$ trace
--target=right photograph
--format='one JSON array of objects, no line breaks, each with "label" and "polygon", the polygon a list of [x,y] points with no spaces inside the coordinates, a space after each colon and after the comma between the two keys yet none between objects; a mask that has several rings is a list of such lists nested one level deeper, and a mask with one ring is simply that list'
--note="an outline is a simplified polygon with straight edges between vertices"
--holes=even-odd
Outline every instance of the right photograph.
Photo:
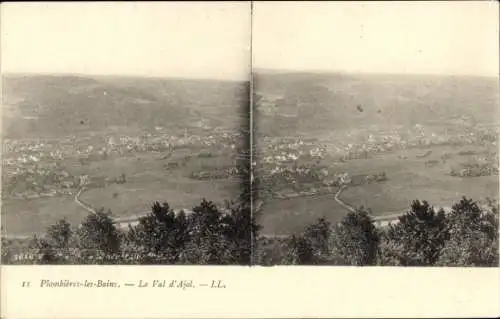
[{"label": "right photograph", "polygon": [[253,214],[260,227],[253,253],[254,265],[274,265],[498,267],[499,261],[499,209],[498,143],[499,71],[498,6],[493,2],[257,2],[253,3],[252,37],[253,95]]}]

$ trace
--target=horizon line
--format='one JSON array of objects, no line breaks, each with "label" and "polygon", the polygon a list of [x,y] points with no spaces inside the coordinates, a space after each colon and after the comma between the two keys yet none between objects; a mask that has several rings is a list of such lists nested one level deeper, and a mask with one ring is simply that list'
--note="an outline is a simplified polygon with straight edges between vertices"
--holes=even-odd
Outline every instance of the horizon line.
[{"label": "horizon line", "polygon": [[259,72],[265,73],[266,72],[283,73],[281,74],[294,73],[326,74],[354,75],[358,74],[361,75],[394,75],[398,76],[402,75],[415,76],[431,76],[454,77],[471,77],[494,78],[500,78],[500,73],[493,75],[477,74],[455,73],[426,73],[410,72],[406,73],[400,72],[393,72],[371,71],[353,71],[336,69],[301,69],[281,68],[277,68],[257,67],[252,70],[256,73]]},{"label": "horizon line", "polygon": [[292,74],[290,73],[317,74],[360,75],[377,75],[410,76],[426,76],[449,77],[475,77],[496,79],[500,78],[500,73],[495,75],[448,73],[410,73],[359,71],[334,70],[312,69],[291,69],[258,67],[253,69],[249,75],[248,79],[225,78],[219,77],[207,77],[209,76],[195,77],[170,75],[155,75],[116,73],[108,74],[90,73],[68,72],[13,72],[9,71],[5,72],[0,72],[0,77],[9,76],[67,76],[113,78],[113,77],[130,78],[153,79],[178,80],[209,81],[238,82],[250,82],[252,74],[261,73]]},{"label": "horizon line", "polygon": [[156,75],[134,74],[125,74],[113,73],[108,74],[90,73],[68,72],[15,72],[10,71],[6,72],[0,72],[1,77],[8,76],[55,76],[53,77],[61,76],[59,77],[66,76],[82,77],[95,78],[106,78],[104,77],[113,78],[130,78],[153,79],[178,80],[208,81],[238,82],[247,82],[251,79],[222,78],[216,77],[196,77],[180,76]]}]

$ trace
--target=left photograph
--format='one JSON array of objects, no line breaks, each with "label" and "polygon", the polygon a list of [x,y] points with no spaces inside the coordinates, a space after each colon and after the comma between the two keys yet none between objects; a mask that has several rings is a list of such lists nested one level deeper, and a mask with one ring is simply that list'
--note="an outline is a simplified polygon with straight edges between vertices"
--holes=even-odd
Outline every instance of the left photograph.
[{"label": "left photograph", "polygon": [[249,109],[251,20],[250,2],[94,3],[11,3],[2,5],[1,90],[1,206],[2,264],[136,264],[250,265],[254,229],[250,201]]}]

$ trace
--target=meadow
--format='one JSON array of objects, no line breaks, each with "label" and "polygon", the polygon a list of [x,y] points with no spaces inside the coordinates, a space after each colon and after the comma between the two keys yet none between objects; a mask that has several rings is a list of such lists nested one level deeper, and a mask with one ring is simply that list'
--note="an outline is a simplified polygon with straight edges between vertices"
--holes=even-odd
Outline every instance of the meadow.
[{"label": "meadow", "polygon": [[[361,159],[349,161],[345,163],[334,163],[330,168],[355,176],[371,174],[375,172],[386,172],[387,180],[382,182],[350,186],[342,192],[342,200],[356,207],[363,207],[371,209],[373,216],[389,215],[407,210],[414,199],[426,200],[434,205],[445,207],[465,196],[480,199],[490,198],[498,200],[498,176],[485,176],[465,178],[455,177],[449,175],[450,168],[464,161],[474,161],[474,155],[464,156],[457,155],[443,164],[440,159],[440,154],[456,154],[462,152],[464,148],[454,147],[433,148],[432,156],[424,159],[415,157],[426,151],[421,149],[409,150],[374,156],[368,159]],[[272,199],[264,205],[259,215],[259,220],[263,226],[263,233],[284,235],[299,232],[305,224],[310,224],[323,217],[332,222],[339,222],[348,211],[336,202],[333,193],[323,195],[305,196],[288,199]],[[429,167],[425,162],[432,161],[430,157],[439,159],[438,163]],[[401,160],[401,155],[408,158]]]},{"label": "meadow", "polygon": [[[451,168],[459,165],[463,162],[475,162],[474,155],[464,156],[457,155],[465,149],[483,149],[480,147],[435,147],[428,158],[417,158],[418,154],[422,154],[426,150],[416,150],[397,152],[376,156],[368,160],[358,160],[346,163],[343,168],[349,172],[386,171],[388,180],[382,183],[374,183],[356,187],[351,187],[342,193],[342,197],[346,202],[364,206],[372,209],[374,215],[400,211],[406,209],[413,199],[426,200],[436,205],[445,206],[458,200],[463,196],[479,199],[490,198],[498,198],[498,176],[486,176],[463,178],[449,175]],[[441,159],[443,154],[454,154],[452,158],[443,163]],[[405,155],[406,159],[399,158]]]},{"label": "meadow", "polygon": [[[498,84],[495,79],[474,77],[379,75],[310,73],[300,72],[290,73],[265,70],[255,76],[257,141],[261,159],[294,154],[295,161],[272,161],[259,165],[259,174],[264,181],[281,167],[295,167],[306,164],[318,172],[326,168],[330,174],[345,173],[353,180],[341,194],[342,200],[352,206],[370,209],[373,216],[389,215],[407,210],[414,199],[425,200],[437,206],[448,207],[464,196],[480,201],[487,198],[498,199]],[[300,232],[306,224],[310,224],[323,217],[332,222],[338,222],[346,215],[347,209],[338,204],[333,193],[283,199],[267,195],[257,220],[263,227],[263,233],[285,235]],[[467,167],[488,167],[487,173],[458,175]],[[363,183],[365,176],[384,173],[386,178],[378,182]],[[286,185],[261,185],[265,194],[277,192]],[[309,156],[308,152],[315,147],[321,150],[316,158]],[[291,140],[300,141],[300,148],[290,149]],[[298,188],[310,188],[311,185],[301,184]],[[314,187],[322,188],[319,180]]]},{"label": "meadow", "polygon": [[[191,208],[205,198],[220,203],[236,199],[241,188],[241,180],[235,168],[243,163],[239,155],[244,136],[244,108],[246,83],[226,81],[75,76],[71,75],[6,75],[4,79],[4,93],[2,101],[2,143],[2,233],[10,235],[27,235],[41,232],[62,218],[77,225],[89,212],[75,202],[75,196],[83,186],[79,199],[93,209],[111,210],[113,217],[125,217],[149,211],[154,202],[169,202],[173,208]],[[200,178],[196,175],[208,174],[208,178]],[[225,178],[212,178],[218,174]]]},{"label": "meadow", "polygon": [[[40,232],[61,218],[77,224],[89,213],[75,202],[75,195],[82,186],[81,178],[88,180],[79,199],[93,208],[109,210],[118,218],[149,211],[153,202],[167,202],[175,208],[189,208],[206,198],[217,203],[234,199],[241,190],[243,179],[238,167],[248,164],[243,151],[247,141],[248,83],[201,80],[26,75],[6,77],[2,106],[2,134],[4,148],[2,154],[2,229],[7,234],[27,234]],[[262,182],[258,189],[264,202],[257,219],[264,234],[291,234],[323,216],[332,221],[339,221],[347,210],[334,200],[335,185],[325,194],[325,181],[346,173],[352,181],[340,196],[350,206],[370,208],[374,216],[404,211],[414,199],[426,200],[436,205],[447,206],[465,195],[477,200],[498,197],[497,112],[498,84],[490,79],[465,77],[317,74],[298,73],[282,74],[271,73],[256,75],[254,117],[256,175]],[[473,165],[488,166],[487,174],[468,176],[453,174]],[[285,199],[276,197],[276,193],[308,192],[312,189],[321,190],[318,194]],[[288,178],[276,175],[277,184],[266,184],[272,170],[285,169]],[[384,180],[365,183],[366,177],[384,173]]]}]

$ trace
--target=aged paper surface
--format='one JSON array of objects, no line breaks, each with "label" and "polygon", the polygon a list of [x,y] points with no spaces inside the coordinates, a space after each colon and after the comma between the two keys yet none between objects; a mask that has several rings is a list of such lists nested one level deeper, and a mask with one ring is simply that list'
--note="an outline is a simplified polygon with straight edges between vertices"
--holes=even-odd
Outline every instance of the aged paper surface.
[{"label": "aged paper surface", "polygon": [[[2,315],[7,318],[123,318],[208,317],[212,318],[315,317],[394,318],[409,317],[486,317],[498,313],[498,269],[459,269],[366,268],[342,267],[333,269],[326,267],[206,267],[92,266],[70,267],[6,267],[2,269]],[[82,280],[95,280],[102,278],[119,282],[185,279],[203,282],[221,278],[227,285],[227,289],[215,290],[195,289],[189,290],[153,288],[84,289],[72,288],[33,289],[25,290],[19,285],[27,278],[37,286],[42,278]],[[31,300],[30,307],[26,306],[25,300]]]},{"label": "aged paper surface", "polygon": [[[1,6],[2,138],[2,217],[1,318],[105,318],[422,317],[487,317],[500,315],[498,252],[498,167],[499,45],[498,2],[248,2],[10,3]],[[431,207],[411,204],[414,199],[429,201]],[[473,201],[460,201],[463,195]]]}]

